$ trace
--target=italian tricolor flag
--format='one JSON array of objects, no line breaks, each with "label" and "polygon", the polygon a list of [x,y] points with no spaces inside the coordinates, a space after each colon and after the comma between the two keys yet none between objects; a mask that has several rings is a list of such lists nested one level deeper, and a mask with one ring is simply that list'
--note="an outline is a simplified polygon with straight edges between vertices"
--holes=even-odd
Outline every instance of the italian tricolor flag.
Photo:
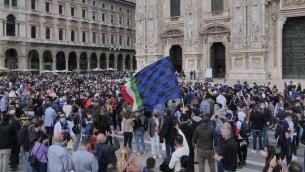
[{"label": "italian tricolor flag", "polygon": [[121,91],[123,95],[123,97],[132,107],[132,111],[137,111],[143,108],[142,100],[139,93],[137,88],[136,81],[135,77],[132,77],[131,79],[126,82],[128,83],[126,83],[121,87]]}]

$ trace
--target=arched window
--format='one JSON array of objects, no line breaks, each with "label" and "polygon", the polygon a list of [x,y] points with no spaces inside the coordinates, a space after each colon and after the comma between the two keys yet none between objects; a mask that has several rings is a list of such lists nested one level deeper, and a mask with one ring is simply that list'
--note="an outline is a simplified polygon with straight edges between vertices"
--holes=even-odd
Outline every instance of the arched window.
[{"label": "arched window", "polygon": [[15,36],[15,20],[16,22],[15,16],[10,14],[10,15],[7,16],[6,31],[7,36]]},{"label": "arched window", "polygon": [[11,0],[4,0],[4,5],[10,6],[9,5],[9,1]]},{"label": "arched window", "polygon": [[74,42],[75,40],[75,32],[73,31],[71,31],[71,41]]},{"label": "arched window", "polygon": [[45,37],[48,41],[50,38],[50,28],[46,27],[45,30]]},{"label": "arched window", "polygon": [[180,15],[180,0],[170,0],[170,13],[171,17],[181,16]]},{"label": "arched window", "polygon": [[59,40],[63,40],[63,30],[61,29],[59,29]]},{"label": "arched window", "polygon": [[31,28],[31,38],[36,38],[36,28],[37,27],[33,26]]},{"label": "arched window", "polygon": [[12,0],[12,6],[17,7],[17,0]]},{"label": "arched window", "polygon": [[223,0],[212,0],[211,4],[212,6],[212,12],[218,12],[223,11],[223,7],[224,9],[223,4]]}]

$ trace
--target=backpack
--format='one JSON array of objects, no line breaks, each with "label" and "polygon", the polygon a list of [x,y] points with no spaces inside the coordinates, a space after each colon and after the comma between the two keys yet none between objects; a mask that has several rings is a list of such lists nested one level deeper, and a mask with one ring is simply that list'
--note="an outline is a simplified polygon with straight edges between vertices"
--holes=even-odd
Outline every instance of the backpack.
[{"label": "backpack", "polygon": [[17,133],[17,136],[19,145],[23,146],[27,147],[25,146],[29,146],[29,129],[33,126],[35,125],[33,124],[29,124],[31,125],[26,125],[21,128]]},{"label": "backpack", "polygon": [[275,130],[275,138],[277,141],[277,145],[280,146],[285,142],[285,138],[284,125],[285,121],[280,121],[277,126]]},{"label": "backpack", "polygon": [[251,129],[249,124],[245,118],[244,122],[240,121],[242,123],[241,126],[239,133],[242,138],[246,138],[250,137],[251,133]]}]

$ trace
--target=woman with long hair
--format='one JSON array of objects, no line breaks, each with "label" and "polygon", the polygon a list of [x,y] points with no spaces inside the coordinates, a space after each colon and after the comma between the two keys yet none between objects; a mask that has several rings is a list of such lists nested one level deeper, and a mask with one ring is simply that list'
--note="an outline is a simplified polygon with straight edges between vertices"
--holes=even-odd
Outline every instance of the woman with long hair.
[{"label": "woman with long hair", "polygon": [[123,125],[124,123],[123,129],[124,135],[123,133],[124,137],[124,147],[126,147],[128,142],[128,146],[131,150],[132,148],[132,143],[133,133],[133,129],[134,123],[130,116],[131,114],[127,112],[128,113],[125,113],[123,120]]},{"label": "woman with long hair", "polygon": [[121,149],[120,152],[117,164],[117,171],[120,172],[127,172],[128,170],[128,168],[131,164],[136,165],[137,165],[137,161],[136,156],[133,155],[131,149],[130,149],[126,147],[125,147]]},{"label": "woman with long hair", "polygon": [[[144,138],[145,132],[147,128],[147,122],[144,115],[141,113],[136,113],[136,119],[134,121],[134,134],[136,143],[137,151],[137,155],[144,154],[145,152],[145,147]],[[141,152],[141,148],[142,146],[142,150]]]}]

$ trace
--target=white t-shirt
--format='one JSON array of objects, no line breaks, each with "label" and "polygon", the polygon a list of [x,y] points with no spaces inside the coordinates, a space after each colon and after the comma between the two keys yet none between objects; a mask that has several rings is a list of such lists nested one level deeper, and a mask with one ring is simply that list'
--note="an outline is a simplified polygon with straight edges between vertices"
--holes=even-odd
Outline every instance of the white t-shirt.
[{"label": "white t-shirt", "polygon": [[175,150],[172,155],[169,165],[170,170],[171,169],[175,168],[174,169],[175,172],[179,172],[181,169],[181,165],[180,158],[185,155],[188,156],[189,156],[189,147],[187,143],[187,141],[184,134],[183,133],[179,128],[178,134],[179,132],[180,136],[181,134],[183,138],[183,146]]},{"label": "white t-shirt", "polygon": [[63,110],[66,115],[67,118],[71,113],[72,109],[72,105],[64,105],[63,108]]}]

